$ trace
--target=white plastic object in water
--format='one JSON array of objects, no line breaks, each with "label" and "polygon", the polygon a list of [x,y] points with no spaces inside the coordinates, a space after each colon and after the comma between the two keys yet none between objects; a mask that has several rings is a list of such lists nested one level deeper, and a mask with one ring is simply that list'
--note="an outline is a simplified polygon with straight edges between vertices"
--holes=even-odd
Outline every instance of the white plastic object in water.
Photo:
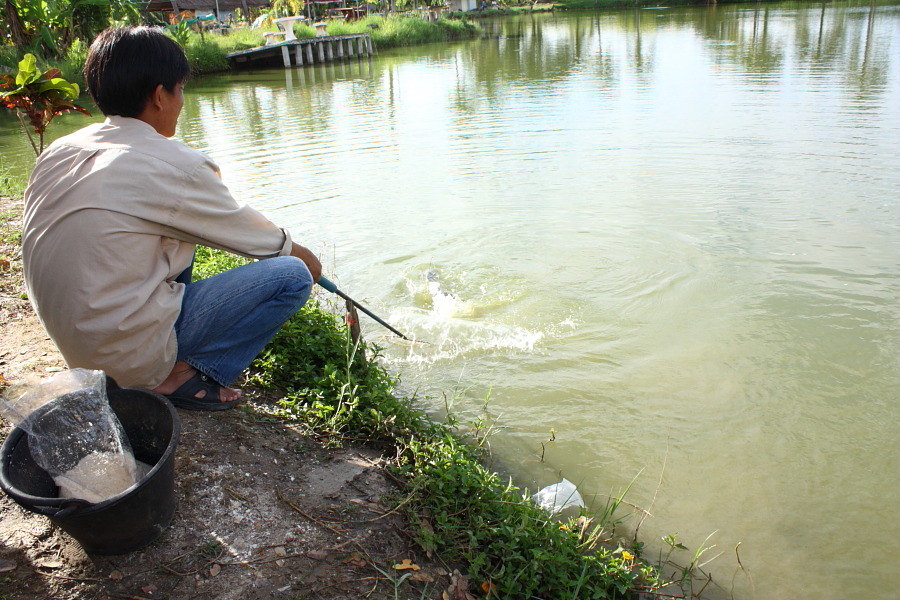
[{"label": "white plastic object in water", "polygon": [[579,492],[577,491],[576,486],[564,478],[561,482],[545,487],[533,495],[532,498],[540,507],[552,514],[558,513],[572,506],[584,508],[585,505]]}]

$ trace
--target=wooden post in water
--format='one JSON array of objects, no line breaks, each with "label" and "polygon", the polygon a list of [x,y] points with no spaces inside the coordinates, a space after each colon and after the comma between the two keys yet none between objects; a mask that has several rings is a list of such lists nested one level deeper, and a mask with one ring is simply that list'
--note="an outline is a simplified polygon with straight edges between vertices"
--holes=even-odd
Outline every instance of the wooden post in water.
[{"label": "wooden post in water", "polygon": [[248,66],[255,58],[275,59],[280,51],[284,68],[290,68],[293,62],[296,67],[318,63],[332,62],[337,60],[344,61],[352,57],[373,56],[374,48],[371,38],[368,34],[347,34],[349,35],[299,39],[228,53],[228,59],[234,64]]},{"label": "wooden post in water", "polygon": [[[361,336],[361,331],[359,323],[359,315],[353,303],[348,300],[346,303],[347,313],[345,317],[345,321],[349,329],[351,338],[354,344],[359,344]],[[362,352],[361,347],[358,351]],[[365,359],[365,355],[363,354],[363,358]]]}]

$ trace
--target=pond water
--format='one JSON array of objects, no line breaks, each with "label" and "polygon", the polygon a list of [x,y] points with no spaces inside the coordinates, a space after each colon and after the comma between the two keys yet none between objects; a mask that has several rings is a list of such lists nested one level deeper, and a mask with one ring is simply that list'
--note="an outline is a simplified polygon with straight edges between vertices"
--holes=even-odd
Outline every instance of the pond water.
[{"label": "pond water", "polygon": [[[484,23],[492,35],[482,40],[382,52],[371,61],[203,78],[190,83],[178,137],[214,156],[236,196],[261,209],[318,252],[341,286],[398,327],[431,344],[401,344],[367,321],[365,335],[383,345],[390,368],[439,415],[447,404],[464,421],[486,413],[502,428],[492,440],[493,464],[533,489],[568,477],[595,507],[634,481],[626,499],[653,513],[640,526],[640,535],[655,552],[663,535],[675,533],[688,547],[711,546],[712,597],[809,598],[894,598],[900,519],[897,500],[900,289],[900,7],[888,4],[794,3],[527,16]],[[1,141],[5,167],[23,170],[28,149],[7,118]],[[79,118],[65,118],[56,134],[84,124]],[[630,535],[640,518],[627,519],[622,534]]]}]

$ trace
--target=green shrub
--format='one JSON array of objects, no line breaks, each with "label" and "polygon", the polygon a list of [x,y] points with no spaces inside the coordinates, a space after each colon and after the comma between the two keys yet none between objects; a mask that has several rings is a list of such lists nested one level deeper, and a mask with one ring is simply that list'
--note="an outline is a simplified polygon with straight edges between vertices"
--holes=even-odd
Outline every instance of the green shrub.
[{"label": "green shrub", "polygon": [[207,35],[202,38],[198,35],[193,35],[184,49],[193,74],[198,75],[229,70],[229,66],[225,51],[220,46],[210,39],[212,36]]},{"label": "green shrub", "polygon": [[206,37],[223,51],[227,53],[238,51],[260,46],[264,44],[265,40],[261,29],[253,29],[244,27],[234,29],[226,35],[207,35]]},{"label": "green shrub", "polygon": [[76,39],[69,48],[62,59],[55,61],[54,65],[62,72],[62,76],[69,81],[77,83],[84,89],[84,84],[83,67],[87,57],[89,45],[80,39]]},{"label": "green shrub", "polygon": [[12,72],[17,71],[17,65],[21,58],[18,51],[12,45],[0,45],[0,67],[3,67],[0,71],[5,70]]},{"label": "green shrub", "polygon": [[[82,69],[87,56],[88,45],[81,41],[76,39],[62,58],[49,59],[36,55],[38,67],[44,71],[51,68],[58,68],[61,72],[61,76],[68,81],[76,83],[83,89],[84,83]],[[6,46],[0,45],[0,71],[6,70],[16,72],[18,63],[25,56],[19,53],[13,46]]]}]

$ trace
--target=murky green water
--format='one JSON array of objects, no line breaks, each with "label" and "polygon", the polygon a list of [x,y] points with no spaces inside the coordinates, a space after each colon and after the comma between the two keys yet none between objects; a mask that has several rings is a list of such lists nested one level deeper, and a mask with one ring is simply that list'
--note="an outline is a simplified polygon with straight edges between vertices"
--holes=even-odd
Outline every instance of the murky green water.
[{"label": "murky green water", "polygon": [[[693,548],[713,532],[710,568],[727,595],[764,598],[891,598],[900,553],[897,497],[900,286],[900,7],[809,3],[544,15],[494,21],[490,39],[383,53],[373,60],[288,71],[253,72],[192,82],[178,135],[217,158],[235,194],[268,213],[321,253],[343,287],[428,345],[401,345],[369,326],[407,387],[428,395],[454,389],[453,410],[464,418],[478,416],[489,393],[487,412],[506,428],[493,439],[495,464],[534,489],[567,477],[598,504],[638,476],[627,498],[654,513],[640,528],[647,545],[672,532]],[[28,152],[21,136],[2,134],[3,162],[20,166]],[[737,543],[749,577],[738,569],[734,548]],[[69,118],[57,132],[83,123]],[[539,456],[552,428],[556,438]]]}]

